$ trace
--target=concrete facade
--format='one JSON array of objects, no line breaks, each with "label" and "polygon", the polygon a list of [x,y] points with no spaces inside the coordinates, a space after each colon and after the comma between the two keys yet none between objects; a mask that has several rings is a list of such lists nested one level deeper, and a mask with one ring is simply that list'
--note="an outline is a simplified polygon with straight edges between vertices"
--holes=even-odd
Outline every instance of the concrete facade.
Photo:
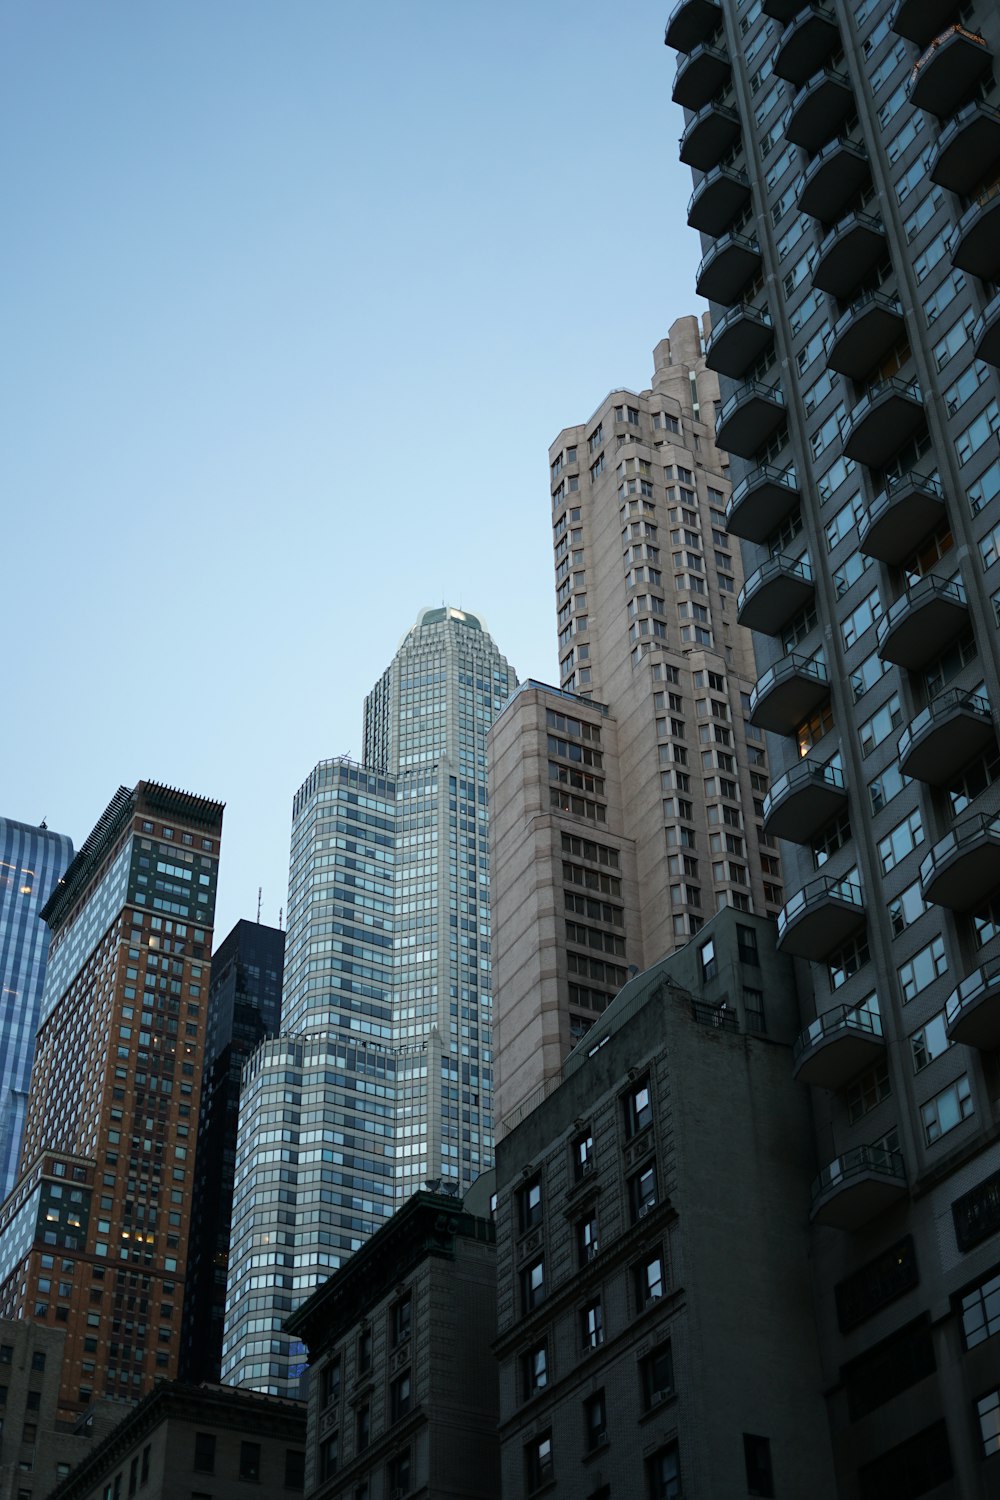
[{"label": "concrete facade", "polygon": [[[670,12],[666,41],[679,52],[673,94],[685,108],[680,154],[696,170],[688,221],[703,234],[699,287],[713,302],[709,360],[723,376],[716,438],[733,453],[728,530],[742,541],[746,571],[777,604],[758,640],[752,719],[769,732],[775,776],[765,822],[781,838],[788,899],[778,918],[780,947],[798,961],[804,1028],[794,1056],[797,1076],[811,1085],[819,1165],[811,1205],[823,1366],[841,1495],[850,1500],[885,1496],[984,1497],[1000,1489],[1000,1362],[994,1306],[1000,1284],[1000,1046],[998,801],[1000,412],[997,330],[1000,10],[989,0],[959,6],[910,0],[835,0],[823,11],[777,0],[744,6],[685,0]],[[796,614],[779,605],[781,587],[809,565],[815,593]],[[721,68],[708,91],[699,58]]]},{"label": "concrete facade", "polygon": [[497,1371],[491,1347],[495,1332],[496,1288],[495,1238],[492,1221],[467,1211],[455,1197],[423,1191],[413,1196],[374,1237],[289,1319],[289,1329],[306,1343],[310,1352],[309,1411],[306,1493],[310,1500],[410,1500],[498,1500]]},{"label": "concrete facade", "polygon": [[[751,636],[736,620],[743,577],[741,558],[724,531],[729,492],[728,459],[713,444],[711,420],[718,397],[718,378],[705,362],[702,343],[709,325],[689,316],[677,321],[655,350],[652,387],[642,392],[612,391],[585,424],[562,430],[549,452],[560,681],[547,697],[540,683],[514,697],[491,732],[497,998],[497,1114],[501,1124],[554,1077],[567,1050],[624,983],[629,968],[643,969],[684,944],[721,905],[762,915],[777,913],[783,897],[777,852],[762,828],[763,800],[769,785],[763,733],[747,720],[754,673]],[[592,860],[574,853],[584,842],[597,849]],[[528,883],[535,887],[536,900],[523,899]]]},{"label": "concrete facade", "polygon": [[627,1496],[703,1500],[750,1494],[831,1497],[835,1494],[811,1298],[808,1252],[808,1192],[813,1169],[808,1092],[790,1079],[790,1052],[799,1019],[791,965],[774,952],[772,924],[725,910],[686,947],[632,980],[565,1062],[559,1087],[498,1142],[496,1214],[502,1475],[504,1495]]}]

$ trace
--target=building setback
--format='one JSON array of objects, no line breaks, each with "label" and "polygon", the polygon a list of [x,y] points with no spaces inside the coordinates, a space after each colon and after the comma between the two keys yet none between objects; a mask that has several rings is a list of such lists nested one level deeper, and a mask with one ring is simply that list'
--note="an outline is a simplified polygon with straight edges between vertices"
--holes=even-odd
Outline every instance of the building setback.
[{"label": "building setback", "polygon": [[736,622],[743,578],[741,561],[724,528],[729,493],[728,458],[714,446],[711,423],[718,395],[718,376],[706,365],[699,319],[678,319],[655,349],[652,388],[641,392],[612,391],[585,424],[563,429],[549,450],[560,688],[535,683],[515,696],[491,733],[492,823],[497,1021],[497,1112],[501,1121],[559,1072],[560,1061],[635,969],[643,969],[680,946],[722,905],[761,915],[777,913],[783,897],[777,852],[761,827],[768,777],[763,732],[747,720],[755,673],[750,633]]},{"label": "building setback", "polygon": [[0,1209],[0,1312],[67,1330],[59,1399],[61,1416],[71,1420],[99,1396],[134,1401],[177,1369],[222,812],[222,805],[150,781],[119,789],[42,912],[52,934],[17,1184]]},{"label": "building setback", "polygon": [[35,827],[0,816],[0,1193],[4,1198],[15,1184],[50,934],[39,914],[74,856],[70,838],[49,831],[45,825]]},{"label": "building setback", "polygon": [[213,955],[209,991],[205,1064],[199,1117],[194,1190],[182,1337],[181,1376],[187,1382],[218,1381],[220,1377],[226,1287],[231,1231],[240,1087],[243,1065],[262,1040],[279,1032],[285,936],[281,930],[241,919]]},{"label": "building setback", "polygon": [[1000,1365],[995,1308],[1000,1275],[1000,1075],[1000,838],[996,718],[1000,695],[1000,428],[999,11],[994,1],[834,0],[822,8],[785,0],[746,4],[683,0],[671,11],[665,40],[679,52],[673,97],[685,107],[680,157],[695,170],[687,221],[703,234],[698,289],[712,301],[713,329],[706,360],[722,375],[716,439],[733,454],[727,529],[743,542],[747,596],[759,601],[752,721],[770,733],[775,776],[766,805],[766,829],[783,844],[786,899],[778,918],[779,948],[798,959],[804,1013],[794,1072],[811,1086],[820,1167],[811,1203],[825,1387],[842,1496],[994,1496],[1000,1486]]},{"label": "building setback", "polygon": [[628,1497],[701,1500],[743,1495],[832,1497],[835,1493],[811,1297],[808,1255],[808,1196],[813,1167],[807,1090],[791,1078],[791,1050],[799,1019],[791,962],[775,953],[773,924],[728,910],[719,913],[689,945],[633,979],[566,1060],[556,1089],[498,1142],[496,1218],[502,1491],[505,1496]]},{"label": "building setback", "polygon": [[282,1035],[262,1046],[247,1066],[241,1100],[223,1359],[223,1379],[282,1395],[296,1394],[305,1369],[305,1349],[282,1330],[287,1315],[369,1238],[418,1184],[432,1178],[464,1188],[492,1163],[492,1011],[486,732],[516,679],[477,616],[445,607],[422,612],[364,705],[365,765],[342,758],[320,762],[298,791],[293,808]]},{"label": "building setback", "polygon": [[420,1191],[289,1319],[290,1330],[308,1346],[311,1369],[305,1493],[313,1500],[384,1500],[413,1495],[435,1496],[435,1500],[498,1500],[497,1369],[492,1351],[496,1305],[495,1235],[492,1222],[469,1211],[454,1196]]}]

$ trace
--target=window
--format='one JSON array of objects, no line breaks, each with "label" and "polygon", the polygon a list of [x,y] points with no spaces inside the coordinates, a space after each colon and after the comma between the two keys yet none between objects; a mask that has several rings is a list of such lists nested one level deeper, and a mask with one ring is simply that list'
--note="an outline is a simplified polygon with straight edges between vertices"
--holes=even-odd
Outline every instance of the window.
[{"label": "window", "polygon": [[390,1315],[390,1323],[391,1343],[393,1348],[397,1347],[403,1343],[411,1336],[412,1298],[408,1295],[393,1304]]},{"label": "window", "polygon": [[294,1491],[304,1491],[305,1461],[305,1450],[289,1449],[285,1453],[285,1467],[284,1482],[286,1489]]},{"label": "window", "polygon": [[540,1177],[536,1177],[520,1189],[518,1196],[520,1229],[522,1233],[538,1227],[542,1221],[542,1194]]},{"label": "window", "polygon": [[370,1443],[370,1405],[366,1403],[360,1406],[356,1411],[355,1426],[355,1449],[358,1454],[367,1449]]},{"label": "window", "polygon": [[607,1444],[607,1428],[605,1394],[602,1389],[589,1397],[584,1403],[583,1409],[584,1417],[584,1437],[585,1451],[591,1454]]},{"label": "window", "polygon": [[594,1167],[594,1138],[589,1128],[575,1137],[572,1144],[572,1152],[574,1175],[575,1180],[579,1181],[592,1172]]},{"label": "window", "polygon": [[674,1390],[674,1382],[671,1343],[667,1341],[655,1347],[640,1363],[640,1375],[644,1407],[647,1411],[672,1395]]},{"label": "window", "polygon": [[341,1362],[339,1356],[329,1359],[322,1368],[320,1380],[321,1405],[324,1409],[339,1397],[341,1386]]},{"label": "window", "polygon": [[391,1459],[388,1464],[386,1473],[388,1492],[389,1496],[393,1496],[396,1491],[405,1495],[412,1487],[412,1470],[410,1450],[408,1448],[400,1454]]},{"label": "window", "polygon": [[530,1348],[522,1357],[522,1366],[523,1386],[525,1399],[529,1399],[547,1386],[548,1378],[547,1346],[544,1341]]},{"label": "window", "polygon": [[704,982],[716,977],[718,973],[718,965],[714,940],[710,939],[700,946],[699,951],[701,963],[701,975]]},{"label": "window", "polygon": [[879,841],[878,850],[883,874],[887,874],[908,854],[924,840],[924,833],[919,809],[912,812]]},{"label": "window", "polygon": [[988,1457],[1000,1451],[1000,1389],[994,1389],[977,1401],[976,1408],[979,1425],[983,1458]]},{"label": "window", "polygon": [[371,1369],[372,1361],[372,1332],[370,1328],[363,1328],[359,1335],[357,1349],[357,1371],[359,1375],[367,1372]]},{"label": "window", "polygon": [[936,1367],[930,1321],[918,1320],[891,1335],[844,1367],[843,1378],[849,1416],[853,1422],[877,1409],[933,1372]]},{"label": "window", "polygon": [[261,1446],[257,1443],[245,1441],[241,1441],[240,1452],[239,1477],[244,1480],[260,1482],[260,1468]]},{"label": "window", "polygon": [[1000,1270],[994,1267],[994,1273],[987,1279],[962,1296],[960,1304],[965,1347],[969,1350],[1000,1331]]},{"label": "window", "polygon": [[196,1472],[205,1473],[214,1473],[215,1463],[216,1437],[212,1433],[195,1432],[195,1446],[193,1467]]},{"label": "window", "polygon": [[974,1108],[968,1076],[963,1074],[954,1083],[921,1106],[921,1115],[926,1145],[932,1144],[973,1114]]},{"label": "window", "polygon": [[941,1011],[910,1036],[912,1060],[914,1073],[918,1073],[936,1058],[944,1053],[951,1044],[945,1032],[945,1013]]},{"label": "window", "polygon": [[522,1303],[524,1311],[528,1312],[539,1306],[544,1299],[544,1260],[539,1258],[521,1272],[522,1294]]},{"label": "window", "polygon": [[759,959],[756,929],[738,924],[736,929],[737,935],[739,961],[745,964],[759,967]]},{"label": "window", "polygon": [[651,1162],[629,1179],[629,1197],[632,1220],[634,1222],[644,1217],[657,1202],[657,1188],[655,1164]]},{"label": "window", "polygon": [[682,1492],[680,1476],[679,1451],[676,1442],[658,1451],[648,1462],[649,1492],[650,1500],[680,1500]]},{"label": "window", "polygon": [[898,974],[904,1004],[908,1003],[943,974],[947,972],[948,967],[942,934],[938,934],[931,942],[913,956],[910,960],[899,967]]},{"label": "window", "polygon": [[42,1351],[33,1351],[31,1361],[31,1369],[34,1371],[44,1371],[46,1366],[46,1354]]},{"label": "window", "polygon": [[553,1460],[551,1431],[547,1430],[533,1439],[525,1448],[525,1465],[527,1492],[531,1494],[553,1479]]},{"label": "window", "polygon": [[641,1311],[652,1302],[663,1297],[665,1290],[664,1266],[662,1253],[658,1248],[654,1253],[633,1267],[633,1274],[637,1311]]},{"label": "window", "polygon": [[890,1096],[891,1090],[887,1063],[882,1062],[862,1074],[848,1086],[846,1093],[849,1121],[855,1123],[884,1100]]},{"label": "window", "polygon": [[339,1432],[333,1432],[321,1439],[319,1446],[319,1476],[321,1480],[328,1479],[336,1473],[339,1465]]},{"label": "window", "polygon": [[390,1420],[394,1422],[399,1420],[410,1412],[412,1403],[411,1372],[406,1370],[393,1380],[390,1385]]},{"label": "window", "polygon": [[648,1077],[632,1089],[626,1096],[624,1102],[626,1133],[629,1137],[633,1137],[650,1126],[652,1122],[651,1098]]},{"label": "window", "polygon": [[748,1496],[761,1497],[775,1497],[769,1438],[744,1432],[743,1437],[747,1490]]},{"label": "window", "polygon": [[598,1298],[584,1306],[580,1313],[581,1345],[584,1350],[595,1350],[603,1344],[604,1338],[602,1305]]},{"label": "window", "polygon": [[596,1257],[599,1251],[599,1238],[598,1223],[596,1213],[592,1211],[589,1215],[577,1223],[576,1234],[579,1265],[583,1267]]},{"label": "window", "polygon": [[863,755],[867,756],[898,726],[902,719],[902,710],[899,696],[894,694],[870,719],[861,724],[858,731]]}]

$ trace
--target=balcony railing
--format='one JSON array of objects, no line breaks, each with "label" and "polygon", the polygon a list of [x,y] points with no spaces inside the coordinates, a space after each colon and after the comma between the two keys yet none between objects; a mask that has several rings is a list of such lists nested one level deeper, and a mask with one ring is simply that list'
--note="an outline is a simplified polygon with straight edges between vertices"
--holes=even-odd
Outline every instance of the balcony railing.
[{"label": "balcony railing", "polygon": [[1000,959],[993,959],[968,975],[956,988],[946,1002],[945,1011],[946,1031],[950,1040],[993,1052],[1000,1044]]},{"label": "balcony railing", "polygon": [[798,1036],[793,1048],[793,1072],[801,1081],[829,1089],[840,1089],[885,1050],[881,1019],[877,1011],[864,1008],[841,1006],[820,1016]]},{"label": "balcony railing", "polygon": [[812,1187],[812,1215],[816,1221],[847,1229],[858,1228],[903,1195],[906,1190],[906,1174],[900,1154],[878,1146],[860,1145],[847,1151],[826,1165],[814,1180]]}]

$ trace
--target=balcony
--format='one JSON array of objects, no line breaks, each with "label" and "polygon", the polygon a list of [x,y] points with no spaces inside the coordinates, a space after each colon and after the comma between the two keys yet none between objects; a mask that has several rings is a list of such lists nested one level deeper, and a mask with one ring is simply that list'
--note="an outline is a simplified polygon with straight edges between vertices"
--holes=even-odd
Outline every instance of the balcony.
[{"label": "balcony", "polygon": [[686,54],[699,44],[707,40],[721,25],[721,9],[718,0],[678,0],[669,16],[664,37],[664,44]]},{"label": "balcony", "polygon": [[861,1071],[877,1062],[886,1053],[880,1017],[877,1012],[842,1006],[822,1015],[800,1034],[793,1049],[793,1075],[801,1082],[830,1090],[839,1090]]},{"label": "balcony", "polygon": [[798,206],[801,211],[825,224],[832,224],[842,217],[851,201],[870,178],[867,156],[862,146],[846,138],[839,137],[825,145],[808,165],[799,181]]},{"label": "balcony", "polygon": [[991,813],[980,813],[957,823],[945,837],[935,844],[920,866],[921,889],[924,900],[953,910],[967,911],[979,904],[1000,884],[1000,817]]},{"label": "balcony", "polygon": [[846,808],[847,794],[844,772],[838,767],[804,759],[773,783],[764,800],[764,823],[769,837],[782,839],[798,844],[808,844],[816,832]]},{"label": "balcony", "polygon": [[899,301],[880,292],[869,292],[853,304],[838,318],[824,344],[828,368],[860,381],[897,342],[904,331],[903,313]]},{"label": "balcony", "polygon": [[880,658],[911,671],[917,671],[942,652],[943,648],[968,625],[968,606],[962,582],[928,574],[921,578],[892,604],[879,623],[877,631],[877,648]]},{"label": "balcony", "polygon": [[805,718],[830,697],[830,680],[825,666],[820,662],[793,652],[779,660],[759,678],[751,694],[750,707],[750,720],[759,727],[779,734],[792,735]]},{"label": "balcony", "polygon": [[750,184],[746,172],[726,165],[708,173],[698,184],[692,194],[687,207],[687,223],[693,229],[715,237],[725,234],[750,200]]},{"label": "balcony", "polygon": [[915,544],[944,519],[946,513],[943,489],[938,478],[910,472],[887,478],[885,489],[875,498],[859,525],[859,546],[862,553],[897,567],[913,552]]},{"label": "balcony", "polygon": [[720,93],[731,72],[731,64],[725,50],[706,42],[698,44],[687,56],[682,55],[674,76],[672,95],[673,101],[685,109],[698,110]]},{"label": "balcony", "polygon": [[949,116],[968,100],[978,81],[990,69],[993,59],[991,51],[983,37],[957,24],[948,28],[933,40],[915,64],[907,85],[908,100],[913,107],[923,109],[940,118]]},{"label": "balcony", "polygon": [[945,1012],[946,1033],[951,1041],[978,1048],[983,1051],[993,1051],[1000,1047],[1000,961],[993,960],[972,973],[954,990],[946,1003]]},{"label": "balcony", "polygon": [[982,183],[988,182],[1000,158],[1000,110],[978,101],[965,106],[940,131],[929,166],[929,176],[932,181],[964,197],[971,197]]},{"label": "balcony", "polygon": [[789,21],[802,7],[805,0],[763,0],[761,8],[765,15],[783,22]]},{"label": "balcony", "polygon": [[739,136],[740,124],[738,114],[729,107],[713,101],[698,111],[687,124],[680,139],[679,155],[681,162],[701,171],[708,172],[719,165],[723,157]]},{"label": "balcony", "polygon": [[996,280],[1000,273],[1000,182],[993,184],[982,196],[978,197],[962,215],[953,233],[950,247],[952,262],[958,268],[988,281]]},{"label": "balcony", "polygon": [[947,24],[958,8],[959,0],[897,0],[890,18],[890,27],[896,34],[921,46],[926,46]]},{"label": "balcony", "polygon": [[785,953],[819,962],[841,946],[866,923],[866,915],[862,889],[858,884],[831,876],[819,876],[810,881],[785,904],[777,917],[777,946]]},{"label": "balcony", "polygon": [[816,74],[802,86],[792,100],[785,122],[785,134],[789,141],[814,153],[835,135],[853,108],[854,101],[850,83],[846,75],[836,71],[825,69]]},{"label": "balcony", "polygon": [[735,379],[742,377],[756,362],[773,341],[773,328],[767,312],[749,303],[739,303],[723,316],[714,326],[706,347],[705,362],[710,369]]},{"label": "balcony", "polygon": [[903,774],[933,786],[947,786],[965,765],[994,741],[995,733],[989,702],[985,697],[958,689],[952,689],[940,694],[911,721],[901,734],[897,748],[899,766]]},{"label": "balcony", "polygon": [[727,306],[737,301],[747,284],[760,270],[761,254],[757,241],[731,232],[722,237],[703,258],[698,269],[696,281],[696,292],[708,300]]},{"label": "balcony", "polygon": [[813,271],[813,286],[844,301],[887,253],[884,224],[869,215],[858,211],[849,214],[830,229],[821,241]]},{"label": "balcony", "polygon": [[901,1156],[880,1147],[863,1145],[851,1149],[823,1168],[813,1183],[811,1216],[812,1222],[851,1232],[857,1230],[907,1197],[907,1184]]},{"label": "balcony", "polygon": [[747,579],[739,594],[737,602],[737,620],[740,625],[772,636],[779,634],[784,625],[813,599],[815,588],[813,573],[808,562],[780,554],[770,558]]},{"label": "balcony", "polygon": [[774,55],[774,71],[777,76],[801,86],[820,69],[839,41],[839,29],[834,14],[823,6],[813,3],[801,7],[788,23],[780,35]]},{"label": "balcony", "polygon": [[1000,293],[991,300],[973,327],[971,335],[972,344],[977,358],[1000,369]]},{"label": "balcony", "polygon": [[872,385],[847,416],[842,428],[843,448],[846,456],[871,467],[883,468],[924,423],[922,397],[917,383],[894,378]]},{"label": "balcony", "polygon": [[716,423],[716,442],[719,447],[742,458],[751,459],[785,421],[785,407],[783,395],[778,387],[766,385],[759,381],[749,381],[737,389],[721,408]]},{"label": "balcony", "polygon": [[794,472],[764,465],[750,471],[731,493],[726,510],[726,529],[733,535],[755,542],[763,542],[795,507],[800,499],[800,491]]}]

